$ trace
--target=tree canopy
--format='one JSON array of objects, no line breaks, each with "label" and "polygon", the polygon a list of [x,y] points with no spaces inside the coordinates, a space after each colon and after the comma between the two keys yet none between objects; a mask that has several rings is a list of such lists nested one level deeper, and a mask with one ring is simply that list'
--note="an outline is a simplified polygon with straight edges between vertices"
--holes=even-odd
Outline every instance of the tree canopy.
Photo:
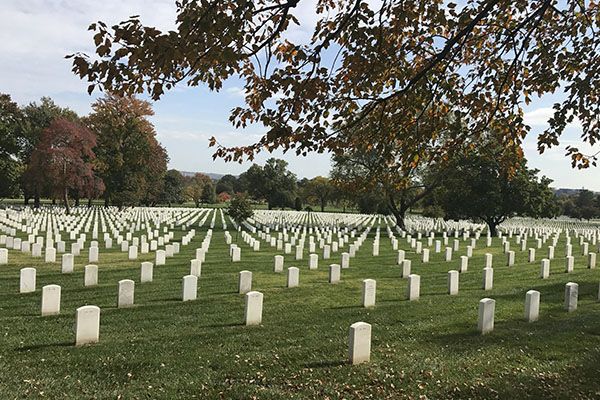
[{"label": "tree canopy", "polygon": [[438,193],[435,197],[440,203],[446,218],[457,219],[471,219],[480,220],[486,223],[492,236],[496,233],[496,227],[508,218],[516,215],[536,218],[555,217],[559,211],[557,199],[549,185],[552,181],[545,177],[538,178],[538,170],[528,168],[525,159],[513,153],[515,167],[511,170],[506,169],[500,160],[512,152],[490,141],[479,147],[456,155],[452,160],[450,167],[444,171],[444,178],[441,187],[437,189]]},{"label": "tree canopy", "polygon": [[[96,87],[121,94],[149,92],[154,100],[179,83],[195,86],[203,83],[211,90],[220,90],[227,78],[239,78],[245,83],[245,106],[233,109],[230,119],[236,127],[260,122],[267,131],[258,141],[247,146],[224,147],[213,137],[210,143],[217,146],[215,156],[230,160],[252,159],[257,152],[279,148],[305,154],[310,150],[338,152],[371,142],[384,143],[398,139],[406,149],[414,150],[438,137],[452,120],[463,120],[465,129],[446,139],[436,156],[444,157],[467,140],[476,141],[490,129],[501,133],[504,144],[520,143],[531,129],[523,122],[523,107],[534,96],[564,92],[564,97],[553,106],[554,113],[538,140],[539,152],[558,144],[567,124],[577,118],[582,125],[582,141],[594,146],[600,137],[597,119],[600,108],[597,91],[600,84],[597,49],[600,42],[600,8],[596,2],[543,0],[529,1],[471,0],[458,3],[442,1],[379,1],[375,5],[359,0],[317,0],[314,11],[318,18],[315,26],[300,26],[313,34],[307,43],[293,41],[289,33],[299,22],[293,13],[305,4],[297,0],[201,0],[177,1],[177,28],[165,32],[143,25],[137,15],[111,27],[100,21],[88,27],[94,33],[95,55],[72,53],[73,71],[88,82],[91,93]],[[583,154],[577,146],[566,147],[574,166],[582,168],[595,163],[595,154]]]},{"label": "tree canopy", "polygon": [[96,185],[100,185],[95,175],[93,163],[95,156],[93,149],[96,144],[96,137],[89,129],[79,123],[71,121],[65,118],[58,118],[52,122],[50,126],[43,131],[39,140],[31,155],[29,164],[25,173],[27,179],[35,181],[47,186],[48,190],[62,198],[68,215],[70,208],[68,198],[69,190],[85,193],[96,190]]},{"label": "tree canopy", "polygon": [[287,169],[288,163],[280,159],[271,158],[266,161],[264,167],[254,163],[247,171],[240,175],[240,180],[247,182],[249,194],[258,200],[263,199],[267,201],[269,210],[275,207],[293,207],[296,194],[297,179],[295,175]]},{"label": "tree canopy", "polygon": [[86,120],[89,127],[97,136],[98,148],[96,153],[98,161],[98,172],[106,186],[104,196],[106,204],[114,204],[119,206],[143,203],[149,205],[158,203],[163,187],[163,178],[167,170],[168,157],[166,151],[157,140],[154,128],[147,118],[153,114],[152,106],[148,102],[131,97],[125,97],[110,94],[97,100],[92,106],[93,111]]}]

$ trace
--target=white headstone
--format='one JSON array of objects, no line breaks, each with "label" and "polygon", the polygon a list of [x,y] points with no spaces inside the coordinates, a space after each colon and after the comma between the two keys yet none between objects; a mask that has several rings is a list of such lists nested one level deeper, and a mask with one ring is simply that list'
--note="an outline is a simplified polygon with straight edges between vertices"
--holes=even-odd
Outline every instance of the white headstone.
[{"label": "white headstone", "polygon": [[419,300],[420,296],[420,276],[415,274],[411,274],[408,276],[407,295],[407,299],[410,301]]},{"label": "white headstone", "polygon": [[460,265],[459,272],[462,273],[466,272],[468,270],[468,266],[469,258],[466,256],[461,256],[460,259],[461,260]]},{"label": "white headstone", "polygon": [[153,281],[153,263],[151,262],[141,262],[140,283],[151,282]]},{"label": "white headstone", "polygon": [[274,255],[274,272],[278,273],[283,271],[284,261],[284,256],[280,255],[276,255],[275,257]]},{"label": "white headstone", "polygon": [[164,250],[156,250],[155,259],[155,264],[156,266],[165,265],[166,259],[166,254]]},{"label": "white headstone", "polygon": [[341,254],[341,267],[342,269],[346,269],[349,268],[350,256],[348,255],[350,254],[345,252]]},{"label": "white headstone", "polygon": [[45,262],[48,263],[52,263],[56,262],[56,249],[52,247],[47,247],[45,250]]},{"label": "white headstone", "polygon": [[458,294],[459,286],[459,272],[455,270],[450,270],[452,271],[448,271],[448,278],[447,282],[448,288],[448,294],[453,295],[454,295]]},{"label": "white headstone", "polygon": [[596,267],[596,253],[594,252],[589,252],[588,255],[588,268],[592,269]]},{"label": "white headstone", "polygon": [[96,286],[98,283],[98,266],[96,265],[86,265],[84,268],[84,286],[88,287],[89,286]]},{"label": "white headstone", "polygon": [[353,365],[368,362],[370,361],[371,339],[371,325],[364,322],[356,322],[350,326],[349,333],[349,362]]},{"label": "white headstone", "polygon": [[365,308],[371,307],[375,306],[376,296],[376,281],[372,279],[364,279],[362,287],[362,303]]},{"label": "white headstone", "polygon": [[53,285],[49,285],[43,286],[42,291],[41,314],[42,316],[51,315],[55,315],[60,313],[61,293],[61,286],[52,284]]},{"label": "white headstone", "polygon": [[407,259],[405,259],[402,263],[402,268],[401,277],[404,278],[408,278],[408,277],[411,273],[411,260]]},{"label": "white headstone", "polygon": [[72,273],[74,269],[74,258],[73,254],[67,253],[66,253],[62,255],[62,273]]},{"label": "white headstone", "polygon": [[197,284],[198,278],[194,275],[187,275],[183,277],[182,284],[182,300],[185,301],[196,300],[197,296]]},{"label": "white headstone", "polygon": [[541,265],[540,276],[542,279],[546,279],[549,277],[550,271],[550,260],[548,259],[542,259],[541,261]]},{"label": "white headstone", "polygon": [[578,295],[578,284],[576,283],[570,282],[565,285],[565,294],[564,305],[565,309],[569,312],[575,311],[577,309]]},{"label": "white headstone", "polygon": [[255,291],[251,291],[246,293],[245,314],[244,318],[245,320],[245,325],[259,325],[262,321],[263,295],[261,292]]},{"label": "white headstone", "polygon": [[250,271],[244,270],[239,272],[238,287],[238,293],[241,294],[245,294],[251,291],[252,285],[252,272]]},{"label": "white headstone", "polygon": [[567,256],[565,259],[565,272],[569,273],[573,272],[574,268],[574,257],[572,256]]},{"label": "white headstone", "polygon": [[299,284],[299,269],[296,267],[290,267],[288,268],[287,281],[287,287],[290,288],[297,287]]},{"label": "white headstone", "polygon": [[131,260],[136,260],[138,256],[138,247],[134,245],[128,247],[128,259]]},{"label": "white headstone", "polygon": [[525,318],[527,322],[533,322],[538,320],[539,315],[540,295],[540,291],[530,290],[526,293],[525,308]]},{"label": "white headstone", "polygon": [[485,298],[480,300],[479,304],[478,319],[478,329],[481,334],[486,334],[494,330],[494,325],[495,300],[489,298]]},{"label": "white headstone", "polygon": [[29,267],[27,268],[22,268],[20,271],[20,293],[24,293],[35,292],[36,288],[36,269]]},{"label": "white headstone", "polygon": [[309,259],[309,269],[313,270],[318,268],[318,255],[316,254],[310,254]]},{"label": "white headstone", "polygon": [[129,279],[125,279],[118,282],[118,292],[117,307],[120,308],[131,307],[134,303],[134,294],[135,282]]},{"label": "white headstone", "polygon": [[483,269],[483,289],[487,291],[488,290],[492,290],[493,286],[493,268],[489,267],[487,267]]},{"label": "white headstone", "polygon": [[397,255],[397,264],[400,265],[402,264],[405,258],[405,251],[403,250],[398,250]]},{"label": "white headstone", "polygon": [[339,282],[340,280],[341,271],[340,270],[341,268],[339,264],[331,264],[329,267],[329,283],[334,284]]},{"label": "white headstone", "polygon": [[96,264],[99,260],[99,251],[98,247],[90,247],[89,250],[88,258],[88,262],[93,263],[95,262]]},{"label": "white headstone", "polygon": [[99,340],[100,312],[100,308],[92,305],[79,307],[76,311],[76,346],[79,346],[91,343],[97,343]]},{"label": "white headstone", "polygon": [[445,250],[445,261],[447,261],[447,262],[452,260],[452,253],[453,251],[451,247],[446,247]]}]

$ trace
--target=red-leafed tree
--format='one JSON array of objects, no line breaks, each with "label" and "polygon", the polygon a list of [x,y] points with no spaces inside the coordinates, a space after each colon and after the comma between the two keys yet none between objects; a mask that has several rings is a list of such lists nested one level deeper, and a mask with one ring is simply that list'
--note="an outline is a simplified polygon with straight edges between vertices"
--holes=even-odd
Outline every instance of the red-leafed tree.
[{"label": "red-leafed tree", "polygon": [[103,183],[95,176],[93,164],[95,157],[93,149],[96,144],[96,138],[92,131],[80,124],[63,118],[57,118],[50,126],[43,131],[39,142],[33,151],[27,173],[28,178],[46,182],[54,196],[61,196],[66,209],[66,214],[70,213],[69,201],[68,196],[69,191],[76,191],[80,193],[94,194],[103,189]]}]

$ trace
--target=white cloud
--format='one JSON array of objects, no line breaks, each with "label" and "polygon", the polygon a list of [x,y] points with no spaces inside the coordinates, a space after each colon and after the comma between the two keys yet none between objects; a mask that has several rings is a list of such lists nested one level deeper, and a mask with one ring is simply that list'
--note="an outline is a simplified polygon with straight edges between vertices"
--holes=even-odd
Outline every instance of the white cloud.
[{"label": "white cloud", "polygon": [[[528,112],[524,113],[524,122],[528,125],[532,127],[547,127],[549,119],[553,117],[554,113],[554,109],[550,107],[540,107]],[[581,124],[578,118],[574,118],[573,122],[567,126],[573,128],[581,129]]]}]

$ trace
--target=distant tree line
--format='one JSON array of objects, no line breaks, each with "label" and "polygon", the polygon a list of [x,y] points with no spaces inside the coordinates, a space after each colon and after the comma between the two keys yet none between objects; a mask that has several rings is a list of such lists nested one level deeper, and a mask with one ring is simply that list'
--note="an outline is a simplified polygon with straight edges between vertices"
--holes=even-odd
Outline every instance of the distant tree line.
[{"label": "distant tree line", "polygon": [[147,118],[154,114],[150,103],[131,97],[122,97],[108,94],[92,104],[92,112],[86,116],[80,116],[73,110],[59,106],[52,99],[45,97],[38,102],[32,102],[22,107],[18,106],[8,94],[0,94],[0,198],[24,198],[24,204],[39,207],[42,198],[63,202],[68,213],[71,204],[79,205],[81,199],[87,199],[89,204],[95,199],[103,199],[105,204],[121,207],[135,205],[154,205],[169,199],[167,172],[168,154],[156,138],[156,131]]},{"label": "distant tree line", "polygon": [[585,189],[583,189],[573,194],[559,196],[559,206],[560,204],[562,214],[573,218],[590,220],[591,219],[600,218],[600,195]]}]

